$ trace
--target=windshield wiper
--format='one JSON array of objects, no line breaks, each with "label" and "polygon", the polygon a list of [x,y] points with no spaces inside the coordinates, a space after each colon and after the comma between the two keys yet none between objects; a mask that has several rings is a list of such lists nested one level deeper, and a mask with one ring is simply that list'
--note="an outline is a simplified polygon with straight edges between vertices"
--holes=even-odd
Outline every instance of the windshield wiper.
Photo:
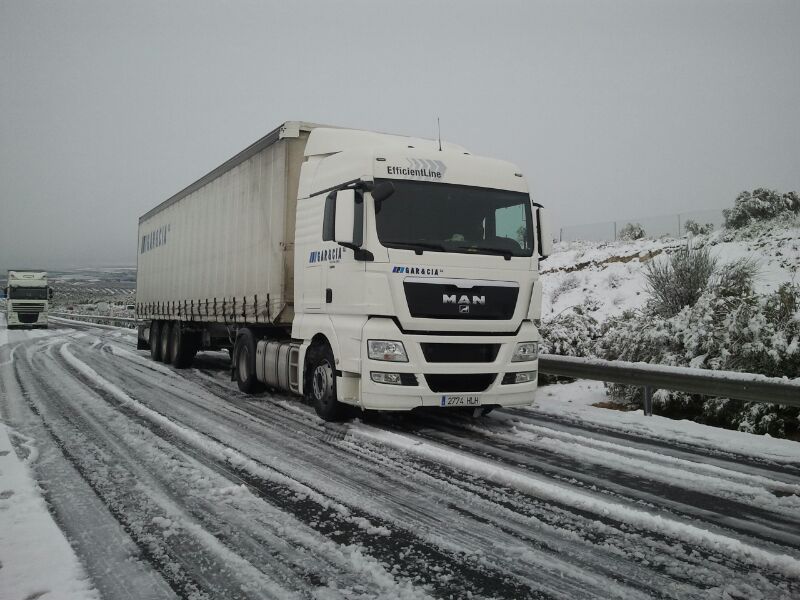
[{"label": "windshield wiper", "polygon": [[510,260],[512,256],[514,256],[511,250],[495,248],[495,247],[467,246],[458,246],[457,249],[471,251],[475,253],[482,253],[489,254],[502,255],[505,260]]},{"label": "windshield wiper", "polygon": [[420,255],[423,254],[423,250],[429,250],[447,252],[448,250],[444,245],[430,242],[416,242],[412,243],[402,242],[395,242],[389,241],[384,243],[392,247],[415,250],[416,254]]}]

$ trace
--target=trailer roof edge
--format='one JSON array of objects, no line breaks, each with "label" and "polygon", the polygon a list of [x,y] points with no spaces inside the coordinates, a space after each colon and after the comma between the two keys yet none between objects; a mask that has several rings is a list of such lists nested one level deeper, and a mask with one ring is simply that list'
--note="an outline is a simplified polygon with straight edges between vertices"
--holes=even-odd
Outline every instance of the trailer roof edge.
[{"label": "trailer roof edge", "polygon": [[202,177],[167,199],[139,217],[139,224],[216,179],[223,174],[283,138],[296,137],[292,131],[310,131],[317,127],[330,127],[323,125],[301,121],[286,121],[276,128]]}]

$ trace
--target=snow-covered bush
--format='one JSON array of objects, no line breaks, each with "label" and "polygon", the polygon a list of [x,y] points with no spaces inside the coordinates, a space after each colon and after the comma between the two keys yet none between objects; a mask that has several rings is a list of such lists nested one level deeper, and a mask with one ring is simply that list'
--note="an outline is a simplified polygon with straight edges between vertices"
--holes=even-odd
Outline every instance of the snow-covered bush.
[{"label": "snow-covered bush", "polygon": [[622,240],[631,241],[644,238],[646,234],[644,229],[640,223],[628,223],[619,230],[618,238]]},{"label": "snow-covered bush", "polygon": [[550,293],[550,300],[553,305],[561,295],[580,286],[580,279],[576,273],[568,273]]},{"label": "snow-covered bush", "polygon": [[667,258],[654,259],[647,263],[644,270],[647,288],[652,298],[651,302],[655,312],[667,317],[673,316],[686,306],[692,306],[708,286],[711,278],[717,271],[718,262],[707,247],[694,247],[685,246],[678,249]]},{"label": "snow-covered bush", "polygon": [[[598,321],[586,311],[584,307],[578,306],[562,312],[549,321],[543,321],[538,328],[542,337],[541,348],[541,353],[569,356],[594,356],[594,347],[600,332]],[[545,384],[568,379],[555,376],[540,374],[539,382]]]},{"label": "snow-covered bush", "polygon": [[714,231],[714,226],[712,223],[702,224],[690,219],[685,222],[684,226],[684,230],[688,233],[694,235],[702,235],[709,234]]},{"label": "snow-covered bush", "polygon": [[542,336],[542,353],[569,356],[590,356],[594,354],[594,346],[600,330],[597,320],[586,312],[580,307],[576,307],[570,310],[562,312],[550,321],[543,321],[540,326],[540,332]]},{"label": "snow-covered bush", "polygon": [[795,192],[780,194],[774,190],[760,188],[750,192],[746,191],[739,194],[732,208],[723,210],[726,229],[737,229],[745,227],[755,221],[771,220],[780,217],[791,216],[800,214],[800,196]]},{"label": "snow-covered bush", "polygon": [[[737,371],[774,376],[800,377],[800,286],[785,284],[777,291],[767,296],[755,296],[748,287],[741,288],[739,295],[732,295],[735,290],[717,285],[709,285],[693,306],[686,306],[675,315],[665,316],[656,312],[650,307],[640,312],[629,312],[604,324],[595,349],[601,357],[611,360],[643,361],[662,364]],[[660,390],[654,397],[654,409],[661,414],[695,419],[701,422],[762,434],[781,436],[798,431],[800,409],[737,401],[724,398],[707,399],[680,392]],[[615,398],[637,405],[641,403],[641,390],[628,386],[610,385],[610,392]]]},{"label": "snow-covered bush", "polygon": [[609,288],[614,289],[618,288],[622,285],[623,281],[622,276],[618,273],[611,271],[608,275],[607,280],[607,284]]}]

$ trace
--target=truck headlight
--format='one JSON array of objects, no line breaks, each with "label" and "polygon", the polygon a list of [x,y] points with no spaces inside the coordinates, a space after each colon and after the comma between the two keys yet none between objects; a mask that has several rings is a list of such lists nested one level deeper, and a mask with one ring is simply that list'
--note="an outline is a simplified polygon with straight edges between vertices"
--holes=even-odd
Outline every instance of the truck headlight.
[{"label": "truck headlight", "polygon": [[523,342],[517,344],[511,359],[511,362],[515,362],[532,361],[538,359],[538,350],[539,346],[538,342]]},{"label": "truck headlight", "polygon": [[398,341],[384,340],[368,340],[368,355],[370,359],[375,360],[397,362],[408,362],[407,355],[403,343]]}]

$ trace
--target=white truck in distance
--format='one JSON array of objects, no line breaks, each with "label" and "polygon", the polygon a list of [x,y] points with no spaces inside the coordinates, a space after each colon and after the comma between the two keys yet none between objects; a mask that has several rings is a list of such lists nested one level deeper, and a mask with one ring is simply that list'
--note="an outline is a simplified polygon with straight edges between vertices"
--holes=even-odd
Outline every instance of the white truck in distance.
[{"label": "white truck in distance", "polygon": [[514,164],[473,155],[461,147],[437,141],[288,121],[216,169],[142,216],[139,221],[136,311],[140,320],[139,349],[150,349],[153,359],[187,368],[198,350],[230,349],[233,375],[241,391],[254,392],[267,387],[304,395],[324,420],[336,420],[346,415],[345,405],[378,410],[408,410],[423,406],[470,407],[477,416],[496,406],[531,405],[536,387],[541,293],[537,261],[548,254],[552,239],[544,229],[543,208],[531,200],[525,178]]},{"label": "white truck in distance", "polygon": [[39,271],[8,270],[7,285],[5,292],[6,298],[7,324],[8,329],[24,327],[33,328],[48,328],[48,309],[49,301],[52,297],[52,291],[48,284],[47,272]]}]

